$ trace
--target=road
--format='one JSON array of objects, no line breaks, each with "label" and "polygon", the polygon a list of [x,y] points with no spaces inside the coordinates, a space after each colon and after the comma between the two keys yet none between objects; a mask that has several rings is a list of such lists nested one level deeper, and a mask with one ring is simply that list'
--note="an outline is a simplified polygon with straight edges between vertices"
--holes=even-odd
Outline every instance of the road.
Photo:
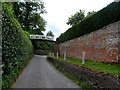
[{"label": "road", "polygon": [[34,56],[30,62],[27,66],[23,71],[19,77],[18,77],[17,81],[13,84],[12,88],[81,88],[73,82],[71,80],[66,77],[61,73],[55,69],[52,65],[52,64],[47,61],[46,56],[34,55]]}]

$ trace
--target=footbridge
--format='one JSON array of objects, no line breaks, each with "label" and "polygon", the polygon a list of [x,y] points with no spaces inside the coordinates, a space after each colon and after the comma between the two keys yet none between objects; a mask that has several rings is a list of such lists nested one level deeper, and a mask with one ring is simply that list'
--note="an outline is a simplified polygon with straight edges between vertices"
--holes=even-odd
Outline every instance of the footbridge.
[{"label": "footbridge", "polygon": [[30,35],[30,39],[33,40],[43,40],[50,41],[54,41],[54,38],[51,36],[39,35]]}]

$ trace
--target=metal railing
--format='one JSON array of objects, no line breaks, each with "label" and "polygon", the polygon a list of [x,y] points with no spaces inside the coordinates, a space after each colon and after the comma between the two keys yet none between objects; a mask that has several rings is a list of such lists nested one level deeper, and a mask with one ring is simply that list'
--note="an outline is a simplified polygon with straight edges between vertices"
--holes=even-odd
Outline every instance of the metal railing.
[{"label": "metal railing", "polygon": [[39,35],[30,35],[30,39],[36,39],[47,40],[54,41],[54,38],[51,36]]}]

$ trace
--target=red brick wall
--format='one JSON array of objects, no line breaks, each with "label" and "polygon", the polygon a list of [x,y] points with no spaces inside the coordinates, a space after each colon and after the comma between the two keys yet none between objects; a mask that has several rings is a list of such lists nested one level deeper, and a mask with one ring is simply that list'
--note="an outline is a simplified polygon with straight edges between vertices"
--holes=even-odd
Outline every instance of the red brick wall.
[{"label": "red brick wall", "polygon": [[78,38],[73,39],[69,41],[56,45],[55,52],[59,52],[59,55],[62,56],[63,56],[63,55],[66,50],[67,54],[67,57],[71,58],[75,58],[79,59],[79,58],[81,59],[83,51],[84,52],[86,53],[86,59],[91,60],[93,60],[103,62],[118,62],[118,56],[119,56],[118,53],[118,47],[120,43],[118,45],[118,36],[120,33],[120,32],[117,31],[120,31],[120,21],[118,22],[108,25],[105,27],[101,29],[86,35],[82,36]]}]

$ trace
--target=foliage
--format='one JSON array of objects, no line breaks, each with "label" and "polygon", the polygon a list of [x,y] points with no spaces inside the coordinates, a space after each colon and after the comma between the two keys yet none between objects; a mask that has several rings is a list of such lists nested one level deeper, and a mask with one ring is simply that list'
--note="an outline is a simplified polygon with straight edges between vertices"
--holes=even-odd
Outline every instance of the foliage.
[{"label": "foliage", "polygon": [[80,65],[84,67],[88,68],[96,72],[100,72],[109,73],[109,74],[118,76],[119,75],[118,71],[120,67],[118,66],[120,65],[112,65],[98,62],[94,61],[86,60],[85,64],[83,66],[82,61],[82,60],[67,58],[65,61],[63,57],[58,57],[60,58],[55,57],[51,57],[57,60],[61,60],[65,62],[68,62],[73,64]]},{"label": "foliage", "polygon": [[42,40],[44,41],[40,40],[42,41],[33,40],[32,42],[35,50],[39,49],[40,50],[52,50],[54,47],[55,43],[53,42],[46,41]]},{"label": "foliage", "polygon": [[11,85],[14,81],[20,72],[23,67],[25,66],[32,55],[33,51],[33,48],[31,43],[29,39],[25,33],[24,32],[20,24],[15,17],[12,4],[10,3],[2,3],[2,10],[3,8],[2,17],[2,65],[3,63],[2,71],[3,69],[2,78],[2,88],[3,90],[7,90]]},{"label": "foliage", "polygon": [[82,21],[74,26],[68,29],[65,33],[61,34],[59,38],[57,38],[57,43],[61,43],[75,38],[79,37],[92,32],[104,27],[105,26],[109,24],[120,20],[120,2],[114,2],[112,3],[106,7],[96,13],[92,15],[87,18],[86,18]]},{"label": "foliage", "polygon": [[40,31],[45,31],[45,26],[46,22],[45,21],[42,17],[41,14],[42,14],[46,13],[45,9],[44,4],[42,1],[36,2],[33,1],[35,0],[31,0],[31,2],[13,2],[13,3],[15,14],[17,18],[21,24],[24,30],[28,31],[30,34],[40,34],[41,36],[42,32]]},{"label": "foliage", "polygon": [[90,11],[92,12],[88,12],[86,17],[84,18],[86,18],[96,13],[95,11]]},{"label": "foliage", "polygon": [[52,31],[48,31],[46,35],[46,36],[50,36],[54,37],[54,35]]},{"label": "foliage", "polygon": [[81,10],[78,11],[80,12],[77,12],[73,15],[70,16],[68,20],[67,24],[73,26],[82,21],[85,17],[85,12]]},{"label": "foliage", "polygon": [[26,31],[22,31],[28,36],[26,37],[30,38],[30,33]]},{"label": "foliage", "polygon": [[32,40],[32,42],[34,49],[34,53],[37,54],[42,55],[46,55],[50,52],[54,52],[53,51],[55,44],[54,42],[42,40]]},{"label": "foliage", "polygon": [[34,52],[34,54],[41,55],[47,55],[51,52],[54,52],[50,50],[45,50],[35,49]]}]

